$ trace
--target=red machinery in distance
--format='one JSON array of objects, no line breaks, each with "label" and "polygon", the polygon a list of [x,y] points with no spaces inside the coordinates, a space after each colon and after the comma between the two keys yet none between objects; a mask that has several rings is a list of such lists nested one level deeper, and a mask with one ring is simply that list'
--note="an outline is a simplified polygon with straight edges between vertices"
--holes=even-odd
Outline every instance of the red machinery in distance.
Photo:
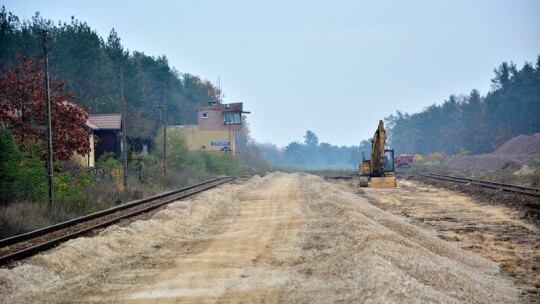
[{"label": "red machinery in distance", "polygon": [[400,154],[394,158],[394,162],[398,168],[411,168],[413,161],[413,155],[404,154]]}]

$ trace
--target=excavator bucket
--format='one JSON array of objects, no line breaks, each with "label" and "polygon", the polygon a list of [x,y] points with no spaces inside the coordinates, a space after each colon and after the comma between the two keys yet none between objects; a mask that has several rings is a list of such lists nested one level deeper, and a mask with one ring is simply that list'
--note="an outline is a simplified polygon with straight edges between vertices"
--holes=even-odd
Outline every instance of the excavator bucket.
[{"label": "excavator bucket", "polygon": [[379,188],[385,188],[396,187],[396,180],[395,176],[386,176],[384,177],[371,177],[370,182],[370,187]]}]

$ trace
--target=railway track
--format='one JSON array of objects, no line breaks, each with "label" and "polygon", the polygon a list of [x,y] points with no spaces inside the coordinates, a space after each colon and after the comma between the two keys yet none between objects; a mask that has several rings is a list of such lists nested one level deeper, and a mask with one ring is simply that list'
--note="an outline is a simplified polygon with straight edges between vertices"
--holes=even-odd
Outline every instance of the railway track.
[{"label": "railway track", "polygon": [[532,188],[509,184],[488,181],[448,175],[439,174],[431,173],[417,173],[417,175],[424,177],[455,182],[465,184],[470,184],[477,185],[483,187],[489,188],[496,189],[503,191],[521,194],[537,197],[540,197],[540,192],[538,189]]},{"label": "railway track", "polygon": [[116,223],[122,220],[148,212],[170,203],[196,194],[210,189],[233,180],[238,177],[223,177],[204,182],[199,184],[172,191],[167,192],[147,198],[135,201],[99,212],[47,227],[23,234],[0,240],[0,267],[15,261],[29,257],[43,251],[53,248],[61,243],[88,233],[95,229],[102,228]]}]

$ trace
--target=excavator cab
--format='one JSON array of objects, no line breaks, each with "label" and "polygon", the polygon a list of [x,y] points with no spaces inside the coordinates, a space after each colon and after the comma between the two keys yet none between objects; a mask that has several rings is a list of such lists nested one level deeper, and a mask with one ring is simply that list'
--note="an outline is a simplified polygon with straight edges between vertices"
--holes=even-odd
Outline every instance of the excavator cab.
[{"label": "excavator cab", "polygon": [[396,187],[396,181],[394,171],[394,150],[385,150],[384,165],[383,169],[379,172],[375,172],[370,176],[369,181],[369,187]]}]

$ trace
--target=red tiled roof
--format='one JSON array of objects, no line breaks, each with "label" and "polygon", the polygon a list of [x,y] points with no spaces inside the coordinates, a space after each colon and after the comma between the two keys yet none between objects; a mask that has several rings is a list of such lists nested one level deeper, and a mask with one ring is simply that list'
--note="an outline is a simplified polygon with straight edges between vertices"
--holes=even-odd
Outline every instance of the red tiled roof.
[{"label": "red tiled roof", "polygon": [[90,114],[86,123],[91,129],[108,130],[121,130],[121,126],[122,114]]},{"label": "red tiled roof", "polygon": [[99,127],[97,126],[88,119],[87,120],[85,123],[85,126],[92,130],[99,130]]}]

